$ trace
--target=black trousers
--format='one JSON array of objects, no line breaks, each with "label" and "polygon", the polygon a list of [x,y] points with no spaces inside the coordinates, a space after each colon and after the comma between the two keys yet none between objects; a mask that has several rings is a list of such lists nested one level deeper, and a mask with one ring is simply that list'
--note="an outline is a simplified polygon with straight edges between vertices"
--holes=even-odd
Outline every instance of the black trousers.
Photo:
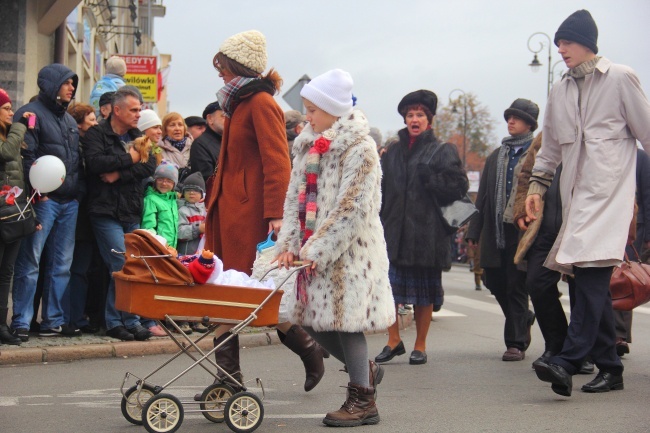
[{"label": "black trousers", "polygon": [[557,234],[540,231],[527,254],[527,271],[526,286],[532,302],[539,327],[545,342],[545,350],[554,353],[560,353],[567,335],[568,324],[566,316],[559,298],[558,282],[562,279],[560,273],[544,267],[544,263],[555,241]]},{"label": "black trousers", "polygon": [[615,345],[616,339],[614,316],[609,286],[613,267],[598,267],[582,268],[574,266],[575,288],[573,296],[574,302],[571,313],[571,318],[568,328],[567,337],[560,353],[551,358],[549,362],[562,366],[570,374],[576,374],[585,358],[590,354],[598,369],[602,372],[608,372],[615,375],[621,375],[623,371],[623,365],[617,354]]},{"label": "black trousers", "polygon": [[516,252],[518,243],[518,236],[517,229],[510,224],[504,224],[505,242],[505,250],[500,250],[502,266],[497,268],[484,268],[485,285],[495,297],[501,308],[505,317],[504,334],[504,341],[507,348],[513,347],[523,351],[527,349],[530,343],[528,336],[528,329],[535,315],[528,308],[529,302],[528,295],[525,284],[526,278],[526,273],[517,269],[514,263],[514,256]]}]

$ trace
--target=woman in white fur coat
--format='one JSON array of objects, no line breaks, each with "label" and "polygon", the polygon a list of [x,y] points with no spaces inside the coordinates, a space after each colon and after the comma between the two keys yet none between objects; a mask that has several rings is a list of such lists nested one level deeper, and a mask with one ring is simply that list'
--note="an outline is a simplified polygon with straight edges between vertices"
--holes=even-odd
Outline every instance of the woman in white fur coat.
[{"label": "woman in white fur coat", "polygon": [[285,202],[282,228],[278,237],[278,266],[290,267],[297,260],[312,264],[297,277],[296,294],[290,301],[289,310],[293,315],[292,323],[300,324],[335,357],[346,365],[350,377],[347,400],[339,411],[328,413],[323,421],[326,425],[349,426],[379,423],[379,418],[374,399],[375,387],[384,375],[381,367],[369,361],[364,331],[385,329],[395,321],[395,311],[388,276],[388,261],[382,226],[379,218],[381,170],[375,143],[369,135],[369,124],[362,112],[353,109],[352,80],[347,71],[333,70],[313,79],[301,91],[309,123],[293,143],[294,158],[291,179]]}]

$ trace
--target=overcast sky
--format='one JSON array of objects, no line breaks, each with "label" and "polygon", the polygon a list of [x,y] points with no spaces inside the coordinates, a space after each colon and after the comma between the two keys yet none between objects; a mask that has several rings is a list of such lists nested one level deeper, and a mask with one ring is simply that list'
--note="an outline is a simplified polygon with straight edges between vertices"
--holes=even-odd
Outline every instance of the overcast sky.
[{"label": "overcast sky", "polygon": [[[314,77],[330,69],[339,68],[349,71],[355,82],[353,91],[372,126],[378,126],[384,133],[402,128],[403,122],[395,108],[405,93],[422,88],[432,90],[438,95],[439,104],[448,102],[450,92],[457,88],[476,94],[480,102],[487,106],[494,120],[498,141],[507,134],[502,112],[518,97],[528,98],[541,105],[540,125],[546,101],[548,42],[544,36],[535,37],[530,45],[537,50],[541,41],[545,46],[537,57],[545,65],[535,74],[528,65],[534,56],[527,46],[528,39],[534,32],[544,32],[552,38],[560,23],[577,9],[587,8],[591,13],[599,28],[598,53],[617,63],[627,64],[636,70],[647,95],[650,91],[650,0],[410,0],[259,0],[237,1],[205,0],[165,0],[166,17],[156,19],[154,39],[160,52],[173,55],[168,83],[170,110],[179,112],[184,116],[199,115],[224,84],[212,66],[212,58],[225,38],[242,31],[256,29],[267,37],[268,67],[275,67],[285,80],[277,101],[285,111],[290,108],[281,97],[303,74]],[[561,59],[556,47],[552,45],[552,64]]]}]

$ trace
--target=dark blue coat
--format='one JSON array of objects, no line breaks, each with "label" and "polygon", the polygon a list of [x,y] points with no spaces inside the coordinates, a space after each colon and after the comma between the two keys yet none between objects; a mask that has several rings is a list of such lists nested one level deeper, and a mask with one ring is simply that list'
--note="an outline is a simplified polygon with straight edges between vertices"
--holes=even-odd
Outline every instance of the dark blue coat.
[{"label": "dark blue coat", "polygon": [[50,64],[39,71],[37,82],[40,90],[37,100],[22,107],[15,113],[14,121],[18,121],[26,111],[35,113],[37,119],[35,128],[26,132],[24,139],[28,147],[22,150],[23,162],[26,185],[29,185],[29,171],[33,162],[40,157],[46,155],[53,155],[62,160],[66,169],[66,176],[63,184],[57,189],[47,194],[49,198],[59,201],[80,200],[85,192],[85,183],[83,172],[82,161],[79,150],[79,134],[77,124],[71,115],[67,113],[67,104],[57,102],[57,94],[62,84],[71,78],[76,91],[78,80],[77,75],[66,66],[59,64]]}]

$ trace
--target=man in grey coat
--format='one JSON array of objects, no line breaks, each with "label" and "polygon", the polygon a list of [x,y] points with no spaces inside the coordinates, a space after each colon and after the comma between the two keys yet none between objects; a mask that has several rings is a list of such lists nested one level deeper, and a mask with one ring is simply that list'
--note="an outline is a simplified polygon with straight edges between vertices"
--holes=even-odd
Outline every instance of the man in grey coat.
[{"label": "man in grey coat", "polygon": [[582,387],[583,392],[604,392],[623,389],[623,366],[616,352],[616,336],[609,284],[613,267],[620,263],[623,256],[633,211],[636,181],[634,170],[637,155],[636,140],[640,141],[646,150],[650,151],[650,105],[633,70],[626,66],[614,64],[606,58],[598,56],[596,24],[588,11],[580,9],[566,19],[555,34],[554,41],[569,70],[553,88],[548,100],[544,123],[542,147],[533,168],[526,205],[527,216],[534,220],[538,215],[541,200],[560,161],[563,167],[560,183],[563,211],[563,224],[544,266],[575,276],[575,300],[567,335],[562,350],[547,361],[534,366],[539,380],[551,383],[554,392],[568,397],[572,392],[572,376],[578,372],[584,358],[590,354],[599,370],[595,379]]}]

